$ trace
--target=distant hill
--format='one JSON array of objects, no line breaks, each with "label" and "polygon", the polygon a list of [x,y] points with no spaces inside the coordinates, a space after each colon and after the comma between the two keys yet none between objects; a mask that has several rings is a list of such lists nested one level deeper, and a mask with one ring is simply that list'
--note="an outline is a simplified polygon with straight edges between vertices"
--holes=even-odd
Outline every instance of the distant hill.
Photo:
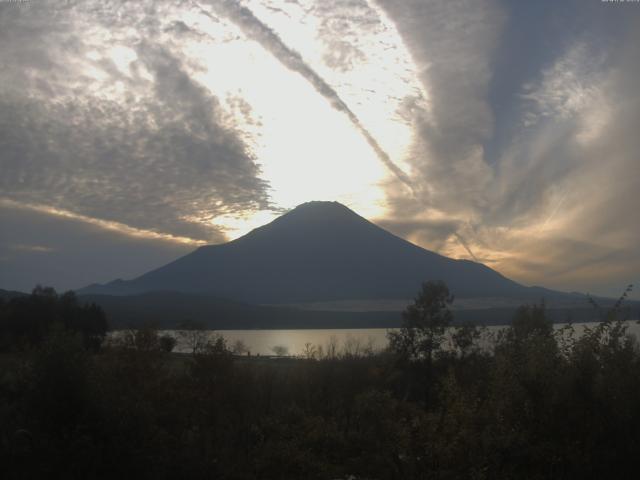
[{"label": "distant hill", "polygon": [[0,289],[0,298],[4,300],[9,300],[12,298],[24,296],[25,296],[29,294],[23,292],[15,291]]},{"label": "distant hill", "polygon": [[148,324],[160,328],[176,328],[186,320],[198,322],[211,329],[245,329],[330,328],[383,328],[399,326],[401,319],[400,312],[387,311],[371,312],[305,311],[290,307],[280,307],[251,305],[203,295],[175,292],[151,292],[132,296],[84,295],[80,296],[81,301],[95,303],[102,307],[108,319],[110,329],[120,329]]},{"label": "distant hill", "polygon": [[[102,307],[107,317],[110,329],[120,329],[148,324],[159,328],[172,329],[177,327],[186,320],[195,321],[211,329],[275,329],[334,328],[393,328],[401,325],[401,314],[400,310],[370,311],[305,310],[292,307],[260,306],[231,301],[204,295],[174,292],[153,292],[130,296],[88,295],[79,296],[82,302],[94,302]],[[495,308],[454,309],[454,323],[472,322],[476,324],[491,325],[509,324],[516,310],[516,306],[502,306]],[[597,312],[589,306],[578,306],[570,308],[550,308],[548,312],[549,318],[556,322],[573,321],[597,321]]]},{"label": "distant hill", "polygon": [[80,290],[80,294],[131,295],[161,291],[203,294],[255,304],[281,304],[358,299],[405,299],[413,297],[425,280],[444,280],[455,295],[461,297],[511,297],[536,299],[570,295],[539,288],[522,286],[488,267],[472,261],[451,259],[417,246],[373,224],[338,202],[310,202],[299,206],[286,214],[238,239],[221,245],[205,246],[168,264],[129,281],[119,280],[103,285],[92,285]]}]

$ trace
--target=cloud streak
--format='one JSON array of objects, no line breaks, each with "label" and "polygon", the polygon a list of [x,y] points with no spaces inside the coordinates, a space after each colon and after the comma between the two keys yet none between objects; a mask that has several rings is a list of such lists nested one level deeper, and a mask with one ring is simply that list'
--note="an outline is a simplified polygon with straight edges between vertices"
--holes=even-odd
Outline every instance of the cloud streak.
[{"label": "cloud streak", "polygon": [[[113,231],[126,236],[144,239],[158,240],[162,240],[174,243],[195,246],[201,246],[206,244],[207,242],[186,237],[182,237],[169,234],[165,234],[150,230],[137,229],[121,223],[111,221],[107,221],[44,205],[31,204],[18,202],[7,199],[0,198],[0,208],[11,209],[19,211],[28,211],[55,217],[76,221],[106,230]],[[50,251],[49,247],[30,246],[24,246],[17,249],[37,251]]]},{"label": "cloud streak", "polygon": [[300,74],[313,86],[316,91],[329,101],[333,108],[345,114],[354,126],[366,140],[383,164],[407,187],[413,192],[414,188],[412,181],[402,169],[395,164],[358,117],[341,98],[333,87],[328,84],[312,67],[307,64],[299,53],[288,46],[283,42],[279,35],[261,21],[247,8],[232,0],[213,1],[210,6],[217,14],[226,18],[235,23],[248,38],[257,42],[289,69]]}]

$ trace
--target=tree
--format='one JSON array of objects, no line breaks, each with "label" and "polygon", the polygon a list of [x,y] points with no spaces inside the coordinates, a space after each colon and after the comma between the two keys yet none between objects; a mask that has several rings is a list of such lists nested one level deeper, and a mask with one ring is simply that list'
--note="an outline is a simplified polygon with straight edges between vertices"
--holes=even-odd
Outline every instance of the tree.
[{"label": "tree", "polygon": [[289,353],[288,347],[283,345],[278,345],[271,347],[272,352],[278,357],[287,356]]},{"label": "tree", "polygon": [[388,333],[390,348],[404,359],[411,361],[421,361],[431,364],[434,356],[440,349],[443,341],[446,329],[450,326],[453,317],[448,307],[452,304],[454,299],[445,283],[441,281],[430,281],[423,284],[413,304],[409,305],[403,313],[403,325],[398,331],[393,331]]},{"label": "tree", "polygon": [[159,337],[158,340],[159,346],[162,351],[169,353],[175,348],[177,344],[177,340],[173,336],[165,334]]},{"label": "tree", "polygon": [[2,304],[0,315],[0,349],[24,347],[28,345],[32,346],[41,344],[50,334],[55,327],[74,333],[79,333],[82,337],[85,348],[93,350],[98,350],[105,337],[108,325],[105,315],[101,308],[94,303],[86,304],[80,302],[74,292],[70,291],[59,296],[53,288],[38,285],[33,290],[31,295],[17,296]]},{"label": "tree", "polygon": [[239,339],[237,339],[234,343],[231,350],[232,350],[233,354],[238,355],[242,355],[246,353],[248,354],[249,353],[249,349],[243,340]]},{"label": "tree", "polygon": [[207,346],[209,333],[206,329],[205,325],[200,322],[191,320],[185,320],[178,325],[178,336],[180,339],[179,343],[183,345],[186,348],[190,349],[193,354],[195,354],[201,351]]},{"label": "tree", "polygon": [[546,306],[543,300],[540,304],[527,305],[523,305],[518,308],[513,318],[510,331],[514,336],[516,340],[521,341],[532,336],[536,335],[548,337],[553,335],[553,322],[547,317]]},{"label": "tree", "polygon": [[465,323],[456,327],[452,335],[452,343],[460,358],[465,358],[470,353],[478,350],[477,342],[481,337],[483,330],[478,328],[477,326],[471,323]]}]

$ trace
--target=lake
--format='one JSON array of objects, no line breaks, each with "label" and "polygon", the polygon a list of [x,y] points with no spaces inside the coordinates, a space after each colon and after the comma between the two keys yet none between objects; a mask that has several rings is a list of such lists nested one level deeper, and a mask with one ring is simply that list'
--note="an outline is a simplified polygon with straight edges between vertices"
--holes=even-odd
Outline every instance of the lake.
[{"label": "lake", "polygon": [[[386,334],[391,329],[373,328],[371,329],[302,329],[280,330],[226,330],[198,332],[199,340],[208,338],[213,339],[218,334],[222,335],[230,348],[241,343],[251,355],[269,356],[277,354],[295,356],[304,354],[309,345],[317,347],[321,346],[324,352],[332,348],[339,352],[346,349],[352,352],[370,350],[376,351],[386,348],[387,342]],[[179,352],[191,352],[189,335],[180,335],[180,331],[172,330],[159,331],[161,335],[166,334],[172,336],[179,341],[174,351]],[[506,326],[488,326],[480,343],[489,346],[491,337]],[[628,332],[640,339],[640,325],[636,320],[627,322]],[[591,322],[587,323],[577,323],[572,326],[578,336],[586,327],[594,327],[598,323]],[[115,331],[110,336],[115,339],[123,332]],[[553,328],[560,329],[567,324],[555,324]]]}]

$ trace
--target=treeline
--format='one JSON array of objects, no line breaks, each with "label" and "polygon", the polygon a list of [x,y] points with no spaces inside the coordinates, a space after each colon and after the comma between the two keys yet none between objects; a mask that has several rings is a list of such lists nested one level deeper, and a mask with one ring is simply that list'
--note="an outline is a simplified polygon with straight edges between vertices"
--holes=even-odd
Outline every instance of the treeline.
[{"label": "treeline", "polygon": [[102,343],[107,331],[107,321],[104,313],[100,307],[93,303],[79,302],[74,292],[70,291],[60,295],[53,288],[37,285],[30,295],[18,295],[7,299],[0,297],[0,352],[23,350],[40,345],[55,330],[60,330],[80,335],[86,348],[98,349]]},{"label": "treeline", "polygon": [[601,323],[576,337],[570,329],[554,330],[543,305],[524,306],[489,348],[481,342],[478,329],[470,325],[455,327],[452,348],[445,348],[452,298],[442,283],[427,283],[404,313],[403,328],[390,335],[390,349],[378,354],[368,349],[322,350],[308,347],[306,357],[295,360],[260,360],[234,357],[222,337],[196,348],[191,355],[170,354],[157,332],[146,328],[96,352],[86,347],[82,334],[56,328],[29,354],[0,356],[0,453],[5,478],[160,478],[289,479],[625,478],[636,471],[636,456],[640,443],[640,351],[635,338],[627,335],[621,301],[603,315]]}]

